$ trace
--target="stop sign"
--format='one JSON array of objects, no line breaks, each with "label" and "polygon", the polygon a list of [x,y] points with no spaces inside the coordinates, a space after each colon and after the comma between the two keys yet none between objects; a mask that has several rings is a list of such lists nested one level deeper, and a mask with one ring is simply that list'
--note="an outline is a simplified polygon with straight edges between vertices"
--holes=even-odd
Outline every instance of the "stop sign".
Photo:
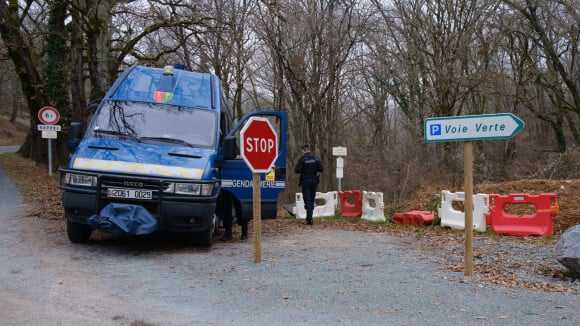
[{"label": "stop sign", "polygon": [[241,155],[243,159],[254,173],[264,173],[270,170],[278,155],[278,136],[268,119],[259,117],[251,117],[242,130],[240,134],[242,143],[241,150]]}]

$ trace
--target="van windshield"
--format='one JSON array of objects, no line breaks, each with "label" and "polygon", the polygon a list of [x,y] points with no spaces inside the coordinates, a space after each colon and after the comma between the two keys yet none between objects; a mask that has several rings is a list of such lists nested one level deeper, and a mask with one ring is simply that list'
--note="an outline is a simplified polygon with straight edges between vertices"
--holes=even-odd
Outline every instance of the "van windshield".
[{"label": "van windshield", "polygon": [[89,127],[89,135],[93,137],[122,139],[131,141],[172,145],[176,144],[185,146],[210,148],[215,146],[217,125],[217,117],[216,113],[207,109],[184,107],[154,103],[126,101],[108,101],[98,110]]}]

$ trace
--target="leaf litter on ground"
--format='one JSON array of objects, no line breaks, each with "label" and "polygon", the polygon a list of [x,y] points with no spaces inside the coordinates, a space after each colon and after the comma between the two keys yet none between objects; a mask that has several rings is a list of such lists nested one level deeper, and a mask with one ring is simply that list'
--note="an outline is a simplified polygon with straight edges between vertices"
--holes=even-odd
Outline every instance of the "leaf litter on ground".
[{"label": "leaf litter on ground", "polygon": [[[580,223],[580,201],[577,194],[580,193],[580,180],[521,180],[502,183],[486,183],[477,185],[474,192],[507,194],[516,193],[540,194],[553,192],[557,193],[560,209],[558,216],[553,220],[554,235],[541,237],[521,237],[497,235],[490,232],[474,233],[473,282],[498,285],[507,288],[525,288],[536,291],[564,292],[576,294],[580,294],[580,285],[563,266],[557,262],[554,251],[561,234],[568,228]],[[373,233],[386,233],[390,235],[410,238],[413,246],[418,249],[431,252],[433,258],[444,265],[443,270],[457,273],[457,282],[467,281],[461,276],[464,270],[464,234],[462,230],[454,230],[437,226],[412,227],[395,225],[389,221],[385,223],[375,223],[355,218],[317,218],[314,228],[345,230]],[[56,188],[58,172],[54,171],[49,177],[47,165],[28,160],[14,153],[0,155],[0,165],[17,186],[29,209],[27,215],[35,218],[53,220],[60,225],[57,229],[65,237],[65,224],[60,190]],[[292,217],[281,208],[277,219],[263,220],[262,227],[262,234],[289,235],[304,230],[303,221]],[[395,207],[401,211],[420,210],[430,210],[433,193],[439,191],[442,187],[431,186],[418,190],[412,198],[402,203],[387,205],[386,212]],[[234,239],[240,239],[237,227],[234,231]],[[99,237],[108,237],[101,233]]]}]

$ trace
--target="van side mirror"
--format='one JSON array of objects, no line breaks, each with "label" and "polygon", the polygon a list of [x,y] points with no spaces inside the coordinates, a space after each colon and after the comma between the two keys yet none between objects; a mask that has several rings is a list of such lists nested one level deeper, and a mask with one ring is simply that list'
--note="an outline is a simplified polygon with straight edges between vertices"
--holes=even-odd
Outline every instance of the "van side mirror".
[{"label": "van side mirror", "polygon": [[100,104],[102,100],[100,99],[96,99],[87,104],[86,109],[87,111],[92,112],[96,111],[96,110]]},{"label": "van side mirror", "polygon": [[66,145],[69,149],[73,149],[77,147],[80,142],[82,131],[82,123],[78,122],[71,122],[68,135],[68,139]]},{"label": "van side mirror", "polygon": [[235,159],[238,154],[239,156],[239,150],[237,146],[237,140],[235,136],[226,136],[223,141],[223,155],[225,160],[230,160]]}]

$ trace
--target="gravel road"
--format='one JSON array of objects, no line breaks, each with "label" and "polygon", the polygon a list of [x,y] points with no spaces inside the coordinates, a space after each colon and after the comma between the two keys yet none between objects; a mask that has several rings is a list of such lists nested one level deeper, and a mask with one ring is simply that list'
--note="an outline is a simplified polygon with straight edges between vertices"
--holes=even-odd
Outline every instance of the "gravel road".
[{"label": "gravel road", "polygon": [[0,285],[0,325],[330,325],[580,325],[578,294],[536,291],[477,283],[477,276],[465,277],[462,272],[453,272],[443,268],[441,257],[415,247],[415,238],[405,236],[324,229],[316,226],[288,235],[262,234],[262,263],[253,263],[253,239],[245,242],[216,243],[210,250],[198,249],[176,237],[101,238],[82,245],[70,244],[61,226],[52,221],[25,216],[26,205],[4,172],[0,170]]}]

